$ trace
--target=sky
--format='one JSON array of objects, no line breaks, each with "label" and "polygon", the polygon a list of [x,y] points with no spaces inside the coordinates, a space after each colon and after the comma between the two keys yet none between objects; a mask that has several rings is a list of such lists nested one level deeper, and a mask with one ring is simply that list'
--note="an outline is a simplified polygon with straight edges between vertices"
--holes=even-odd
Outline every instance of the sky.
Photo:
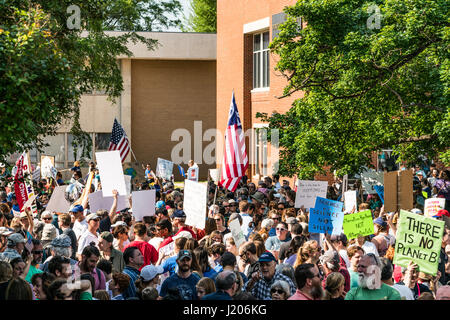
[{"label": "sky", "polygon": [[[185,16],[188,17],[189,15],[189,6],[190,0],[179,0],[183,7],[183,11]],[[171,27],[164,31],[180,31],[181,33],[181,30],[182,29],[178,28]],[[185,21],[183,20],[185,19],[181,18],[182,21]]]}]

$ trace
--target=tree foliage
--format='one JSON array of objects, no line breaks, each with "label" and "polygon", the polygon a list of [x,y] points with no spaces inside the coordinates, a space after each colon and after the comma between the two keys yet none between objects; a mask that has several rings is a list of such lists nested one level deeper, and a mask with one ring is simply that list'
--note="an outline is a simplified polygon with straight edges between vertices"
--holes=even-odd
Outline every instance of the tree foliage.
[{"label": "tree foliage", "polygon": [[[380,0],[371,2],[360,0],[300,0],[295,5],[285,9],[289,19],[280,27],[281,33],[270,45],[271,50],[280,57],[276,67],[287,78],[288,84],[284,90],[284,97],[298,91],[304,91],[304,97],[295,101],[291,109],[286,114],[258,115],[272,127],[280,129],[280,173],[291,176],[297,174],[301,177],[310,177],[328,167],[342,174],[359,172],[363,166],[370,166],[372,152],[385,148],[392,148],[402,162],[416,163],[422,154],[430,159],[438,157],[449,165],[450,155],[449,70],[449,2],[444,0]],[[371,23],[376,13],[370,9],[375,5],[380,9],[381,19],[379,28],[373,28]],[[302,17],[306,22],[306,27],[301,28],[297,23],[297,17]]]},{"label": "tree foliage", "polygon": [[191,0],[190,4],[191,8],[191,13],[187,20],[187,25],[183,27],[183,31],[201,32],[210,33],[215,33],[217,30],[217,0]]},{"label": "tree foliage", "polygon": [[[163,2],[154,0],[133,1],[123,0],[80,0],[75,2],[71,0],[0,0],[0,154],[2,158],[12,153],[35,148],[41,149],[45,145],[44,136],[53,135],[64,119],[78,119],[79,103],[82,95],[97,90],[104,90],[113,102],[123,91],[120,67],[116,60],[118,55],[131,56],[131,52],[127,48],[127,42],[144,42],[151,51],[157,44],[155,40],[145,38],[134,32],[143,30],[154,31],[180,22],[168,15],[178,15],[181,6],[177,0]],[[71,24],[74,12],[67,9],[72,5],[79,6],[80,28],[73,28]],[[110,36],[104,31],[113,29],[128,31],[119,36]],[[82,140],[84,135],[79,126],[73,130]]]}]

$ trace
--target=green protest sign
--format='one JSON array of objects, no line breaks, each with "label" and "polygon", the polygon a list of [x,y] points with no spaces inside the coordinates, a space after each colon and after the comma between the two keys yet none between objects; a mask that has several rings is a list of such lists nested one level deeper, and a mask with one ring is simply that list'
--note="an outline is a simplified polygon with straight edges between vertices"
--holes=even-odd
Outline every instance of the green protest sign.
[{"label": "green protest sign", "polygon": [[349,239],[357,238],[359,236],[363,236],[370,235],[374,233],[374,229],[372,217],[371,210],[365,210],[360,212],[345,215],[344,218],[343,225],[344,233],[347,237]]},{"label": "green protest sign", "polygon": [[419,270],[427,274],[436,275],[438,266],[439,257],[444,229],[445,222],[411,213],[401,209],[396,238],[395,253],[393,263],[400,266],[407,267],[410,261],[414,262],[419,266]]}]

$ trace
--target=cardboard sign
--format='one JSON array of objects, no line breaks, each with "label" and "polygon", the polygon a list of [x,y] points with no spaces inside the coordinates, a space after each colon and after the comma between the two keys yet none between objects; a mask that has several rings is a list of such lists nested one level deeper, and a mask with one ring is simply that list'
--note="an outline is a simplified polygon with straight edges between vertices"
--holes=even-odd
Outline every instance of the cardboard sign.
[{"label": "cardboard sign", "polygon": [[432,217],[436,215],[438,211],[445,208],[445,203],[446,199],[444,198],[431,198],[425,200],[424,212],[424,216],[427,217]]},{"label": "cardboard sign", "polygon": [[156,173],[157,177],[159,177],[170,181],[171,179],[173,168],[173,162],[160,158],[158,158],[157,161]]},{"label": "cardboard sign", "polygon": [[385,211],[388,212],[393,212],[397,211],[397,207],[398,195],[397,191],[398,187],[397,184],[398,184],[397,177],[397,172],[387,172],[385,173],[384,174],[384,201]]},{"label": "cardboard sign", "polygon": [[209,174],[212,179],[216,185],[217,183],[218,185],[218,182],[220,178],[220,173],[219,169],[209,169]]},{"label": "cardboard sign", "polygon": [[143,216],[154,216],[155,214],[156,190],[152,190],[134,191],[132,194],[132,213],[136,221],[143,221]]},{"label": "cardboard sign", "polygon": [[319,197],[316,198],[315,208],[310,208],[310,213],[308,229],[310,233],[322,233],[335,234],[337,235],[342,233],[342,226],[344,217],[344,213],[342,211],[343,203],[341,202]]},{"label": "cardboard sign", "polygon": [[295,203],[295,208],[300,208],[303,206],[307,209],[314,208],[316,197],[326,198],[327,193],[328,181],[298,180],[297,183],[297,189]]},{"label": "cardboard sign", "polygon": [[440,221],[432,218],[428,218],[420,215],[414,214],[401,209],[397,233],[394,258],[393,263],[400,266],[407,267],[410,261],[415,262],[418,266],[420,271],[432,275],[436,275],[439,262],[440,253],[444,228],[444,221]]},{"label": "cardboard sign", "polygon": [[120,154],[120,152],[116,150],[114,151],[100,152],[96,152],[96,156],[97,164],[99,171],[102,187],[103,197],[112,196],[112,192],[115,188],[118,191],[119,195],[126,195],[127,192]]},{"label": "cardboard sign", "polygon": [[361,173],[361,178],[362,186],[364,189],[366,194],[374,194],[377,192],[374,188],[375,185],[383,185],[384,181],[384,179],[383,172],[376,172],[376,171],[372,169]]},{"label": "cardboard sign", "polygon": [[41,157],[40,168],[41,177],[44,178],[51,177],[55,178],[56,176],[56,172],[57,172],[54,166],[55,166],[55,157],[53,156],[42,155]]},{"label": "cardboard sign", "polygon": [[[89,193],[88,198],[91,213],[92,212],[96,212],[99,210],[110,210],[112,206],[114,200],[113,196],[107,197],[103,197],[102,191],[96,191],[98,192]],[[117,212],[130,207],[129,203],[128,196],[124,195],[118,195],[117,206]]]},{"label": "cardboard sign", "polygon": [[188,180],[185,180],[184,197],[183,205],[184,211],[186,215],[186,225],[194,226],[200,229],[204,229],[207,210],[206,202],[207,200],[207,186],[208,185]]},{"label": "cardboard sign", "polygon": [[62,185],[64,186],[58,186],[54,189],[50,199],[47,205],[46,210],[50,211],[51,212],[68,213],[69,209],[70,209],[71,203],[65,199],[65,191],[67,187],[67,185]]},{"label": "cardboard sign", "polygon": [[409,210],[413,209],[413,174],[411,170],[402,170],[398,172],[398,209]]},{"label": "cardboard sign", "polygon": [[347,212],[351,212],[354,208],[356,213],[357,209],[357,201],[356,190],[349,190],[351,191],[346,191],[344,194],[344,201],[345,207],[344,211]]},{"label": "cardboard sign", "polygon": [[241,227],[239,223],[239,219],[235,219],[229,223],[229,227],[231,232],[237,248],[239,248],[245,241],[245,237],[242,231]]},{"label": "cardboard sign", "polygon": [[369,235],[374,234],[374,228],[371,211],[370,209],[351,214],[345,215],[343,221],[343,227],[344,233],[348,239],[353,239],[359,236],[365,236]]},{"label": "cardboard sign", "polygon": [[189,167],[188,172],[188,180],[194,181],[198,182],[199,172],[199,167],[195,164],[191,167]]}]

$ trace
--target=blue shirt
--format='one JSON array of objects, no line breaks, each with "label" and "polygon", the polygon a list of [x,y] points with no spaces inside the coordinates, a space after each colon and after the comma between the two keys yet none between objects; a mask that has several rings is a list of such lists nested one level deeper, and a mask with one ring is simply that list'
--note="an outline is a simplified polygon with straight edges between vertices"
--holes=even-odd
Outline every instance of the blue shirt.
[{"label": "blue shirt", "polygon": [[176,288],[179,292],[181,297],[185,300],[198,300],[196,289],[196,285],[200,279],[200,276],[192,272],[188,278],[180,278],[176,272],[175,274],[166,279],[162,284],[160,292],[160,296],[164,298],[167,294],[169,288]]},{"label": "blue shirt", "polygon": [[140,274],[139,270],[136,269],[132,267],[126,266],[123,271],[123,273],[128,275],[130,278],[130,283],[126,291],[122,293],[123,296],[125,300],[129,298],[136,297],[137,297],[135,282],[138,278]]},{"label": "blue shirt", "polygon": [[227,293],[222,291],[218,291],[204,296],[200,299],[202,300],[232,300],[231,296]]},{"label": "blue shirt", "polygon": [[215,281],[216,276],[217,278],[218,273],[219,272],[213,269],[208,266],[207,270],[202,274],[204,275],[202,276],[207,277]]}]

